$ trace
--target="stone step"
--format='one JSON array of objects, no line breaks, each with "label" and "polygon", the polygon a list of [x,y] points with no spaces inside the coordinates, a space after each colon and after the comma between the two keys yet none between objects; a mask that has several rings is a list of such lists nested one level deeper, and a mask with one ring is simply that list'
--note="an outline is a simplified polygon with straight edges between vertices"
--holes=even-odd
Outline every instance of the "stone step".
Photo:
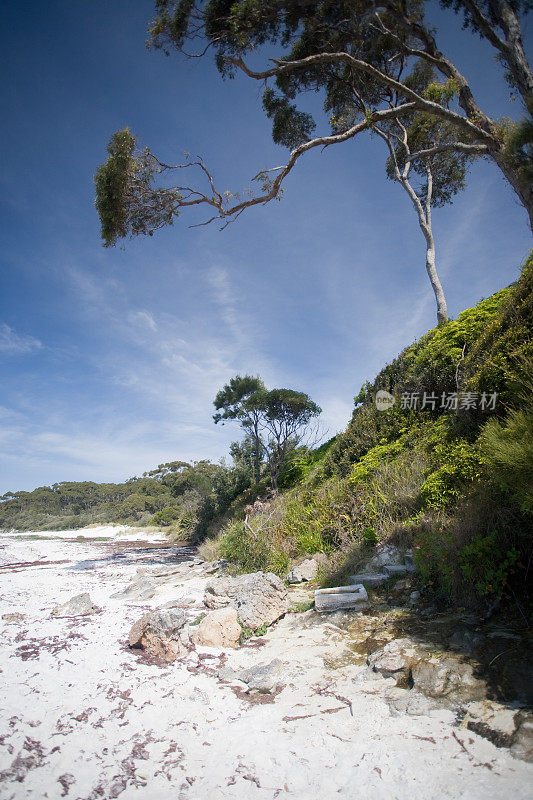
[{"label": "stone step", "polygon": [[374,587],[380,585],[389,579],[390,575],[384,572],[382,573],[377,573],[373,574],[367,573],[363,573],[350,576],[349,579],[350,584],[362,584],[368,587]]},{"label": "stone step", "polygon": [[398,576],[406,574],[413,571],[413,568],[405,564],[400,565],[385,565],[383,568],[384,572],[388,573],[389,576]]},{"label": "stone step", "polygon": [[315,592],[315,611],[332,611],[346,609],[362,609],[367,607],[368,603],[368,596],[365,587],[361,584],[343,586],[317,590]]}]

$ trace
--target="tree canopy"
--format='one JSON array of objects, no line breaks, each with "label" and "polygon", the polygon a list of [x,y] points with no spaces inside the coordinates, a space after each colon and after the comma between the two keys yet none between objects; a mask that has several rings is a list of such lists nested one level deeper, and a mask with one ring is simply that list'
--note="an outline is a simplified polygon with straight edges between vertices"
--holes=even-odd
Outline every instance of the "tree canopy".
[{"label": "tree canopy", "polygon": [[307,394],[290,389],[277,389],[267,390],[260,377],[242,376],[237,375],[217,393],[214,403],[217,412],[213,418],[215,423],[228,420],[237,420],[246,433],[245,448],[233,446],[233,452],[238,456],[246,458],[246,451],[248,443],[252,444],[254,464],[254,477],[257,484],[261,475],[261,462],[266,458],[270,475],[271,489],[277,490],[278,479],[291,448],[301,443],[307,427],[313,418],[321,414],[321,409]]},{"label": "tree canopy", "polygon": [[[424,0],[407,0],[399,4],[393,0],[263,0],[156,0],[156,16],[149,28],[150,44],[168,53],[175,49],[187,57],[202,57],[212,52],[222,76],[231,77],[238,70],[261,83],[274,80],[264,91],[263,106],[273,122],[274,140],[292,149],[287,164],[272,170],[261,170],[256,177],[262,192],[242,200],[233,192],[217,190],[213,176],[201,159],[175,165],[165,164],[148,150],[132,150],[124,131],[120,133],[128,149],[125,167],[123,154],[112,152],[97,185],[97,204],[104,212],[102,219],[104,241],[107,245],[128,234],[150,233],[171,222],[186,206],[201,205],[211,210],[209,220],[231,221],[247,208],[279,197],[283,182],[298,161],[309,149],[343,143],[376,126],[406,114],[425,114],[448,124],[447,135],[411,154],[412,163],[438,153],[454,152],[488,156],[495,161],[533,220],[533,190],[521,163],[532,158],[528,134],[516,137],[516,123],[493,119],[480,107],[467,80],[454,62],[439,49],[436,35],[424,19]],[[444,5],[464,14],[466,27],[473,28],[496,52],[510,82],[521,97],[527,112],[533,91],[533,74],[525,56],[520,22],[531,7],[530,0],[496,3],[491,0],[444,0]],[[351,123],[339,131],[334,113],[333,131],[315,136],[316,121],[296,106],[297,95],[309,91],[322,91],[326,113],[349,103]],[[180,184],[169,188],[160,185],[159,178],[172,171],[192,171],[200,172],[207,185]],[[265,70],[252,69],[245,59],[254,53],[254,60],[276,48],[280,54],[268,60]],[[430,67],[436,78],[420,86],[416,72]],[[452,87],[455,100],[451,105],[442,87]]]}]

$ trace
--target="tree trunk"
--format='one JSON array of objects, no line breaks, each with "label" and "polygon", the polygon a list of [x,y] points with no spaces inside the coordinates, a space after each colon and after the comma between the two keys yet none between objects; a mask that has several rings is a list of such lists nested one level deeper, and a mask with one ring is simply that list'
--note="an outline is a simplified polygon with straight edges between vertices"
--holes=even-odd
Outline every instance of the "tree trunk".
[{"label": "tree trunk", "polygon": [[422,228],[426,242],[426,269],[435,297],[437,308],[437,324],[441,325],[448,321],[447,305],[443,288],[439,278],[436,267],[435,246],[431,223]]},{"label": "tree trunk", "polygon": [[492,151],[491,155],[503,174],[514,190],[525,209],[528,214],[531,229],[533,232],[533,186],[529,180],[521,175],[518,169],[509,163],[509,158],[501,151]]}]

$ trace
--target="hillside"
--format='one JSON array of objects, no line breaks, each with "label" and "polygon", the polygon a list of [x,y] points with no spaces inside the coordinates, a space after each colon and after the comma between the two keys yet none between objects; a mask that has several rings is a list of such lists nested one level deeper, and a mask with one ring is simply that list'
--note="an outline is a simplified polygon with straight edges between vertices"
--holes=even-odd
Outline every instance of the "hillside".
[{"label": "hillside", "polygon": [[[502,599],[528,603],[527,588],[533,549],[531,530],[533,506],[533,388],[531,366],[533,362],[533,257],[529,257],[517,282],[461,313],[456,320],[431,331],[407,349],[359,391],[348,430],[318,450],[297,459],[285,478],[285,493],[249,520],[258,537],[251,536],[240,521],[233,522],[216,544],[216,551],[248,569],[270,569],[283,575],[289,563],[306,553],[321,552],[329,556],[325,581],[336,585],[365,562],[375,545],[386,540],[414,547],[422,587],[439,601],[462,605],[499,603]],[[387,410],[377,410],[374,398],[379,389],[394,393],[395,404]]]}]

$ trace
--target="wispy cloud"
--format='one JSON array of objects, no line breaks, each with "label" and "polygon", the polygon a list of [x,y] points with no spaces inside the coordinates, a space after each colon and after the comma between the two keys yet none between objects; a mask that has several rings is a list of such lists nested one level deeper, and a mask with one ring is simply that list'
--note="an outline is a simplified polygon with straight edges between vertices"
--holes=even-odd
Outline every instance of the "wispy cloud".
[{"label": "wispy cloud", "polygon": [[20,334],[8,325],[4,323],[0,327],[0,352],[9,355],[17,355],[28,354],[40,350],[43,346],[42,342],[38,339],[30,335]]}]

